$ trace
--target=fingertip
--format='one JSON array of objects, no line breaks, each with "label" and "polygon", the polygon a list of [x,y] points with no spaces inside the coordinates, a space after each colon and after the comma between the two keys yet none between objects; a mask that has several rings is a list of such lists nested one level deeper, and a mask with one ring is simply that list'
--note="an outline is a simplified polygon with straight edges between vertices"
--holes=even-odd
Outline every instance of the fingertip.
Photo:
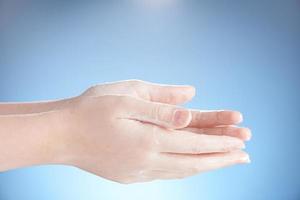
[{"label": "fingertip", "polygon": [[241,133],[243,138],[247,141],[249,141],[251,139],[252,135],[251,130],[248,128],[242,128],[242,133]]},{"label": "fingertip", "polygon": [[231,155],[234,159],[235,160],[240,163],[250,163],[251,161],[248,153],[245,152],[241,150],[239,150],[231,152]]},{"label": "fingertip", "polygon": [[183,128],[187,126],[188,126],[188,125],[191,121],[192,120],[192,116],[190,111],[185,109],[179,109],[175,111],[173,117],[173,123],[176,128]]},{"label": "fingertip", "polygon": [[231,136],[237,137],[243,140],[244,141],[249,141],[251,138],[251,130],[249,128],[239,127],[238,128],[234,128],[232,134],[231,132]]},{"label": "fingertip", "polygon": [[191,96],[195,96],[196,94],[196,88],[194,86],[190,85],[186,86],[186,88],[189,92]]},{"label": "fingertip", "polygon": [[237,124],[242,122],[243,120],[243,116],[241,112],[237,111],[232,111],[231,118],[232,122],[236,123]]},{"label": "fingertip", "polygon": [[181,92],[180,91],[181,95],[181,99],[176,103],[184,103],[191,100],[196,94],[196,88],[194,86],[186,85],[187,86],[178,87],[178,88]]},{"label": "fingertip", "polygon": [[245,163],[250,163],[251,162],[250,158],[248,154],[244,152],[242,156],[240,158],[240,162]]}]

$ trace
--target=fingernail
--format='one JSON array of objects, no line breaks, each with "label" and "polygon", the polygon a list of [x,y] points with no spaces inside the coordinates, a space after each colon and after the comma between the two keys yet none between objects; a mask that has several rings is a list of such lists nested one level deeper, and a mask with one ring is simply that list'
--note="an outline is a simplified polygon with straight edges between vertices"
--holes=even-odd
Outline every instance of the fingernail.
[{"label": "fingernail", "polygon": [[243,116],[240,112],[236,111],[220,111],[220,112],[218,116],[219,121],[226,123],[228,123],[230,120],[230,123],[235,124],[241,123],[243,120]]},{"label": "fingernail", "polygon": [[238,117],[238,121],[237,119],[238,123],[244,122],[243,121],[243,116],[240,112],[237,112],[238,114],[237,113]]},{"label": "fingernail", "polygon": [[174,114],[173,120],[175,125],[178,126],[182,126],[187,125],[187,123],[190,117],[190,112],[187,110],[176,110]]},{"label": "fingernail", "polygon": [[196,94],[196,90],[194,86],[190,86],[190,84],[188,87],[190,92],[194,95]]},{"label": "fingernail", "polygon": [[251,139],[252,135],[251,130],[248,128],[244,128],[245,130],[245,137],[246,141],[249,141]]},{"label": "fingernail", "polygon": [[242,163],[250,163],[251,161],[248,154],[244,155],[243,155],[240,160]]}]

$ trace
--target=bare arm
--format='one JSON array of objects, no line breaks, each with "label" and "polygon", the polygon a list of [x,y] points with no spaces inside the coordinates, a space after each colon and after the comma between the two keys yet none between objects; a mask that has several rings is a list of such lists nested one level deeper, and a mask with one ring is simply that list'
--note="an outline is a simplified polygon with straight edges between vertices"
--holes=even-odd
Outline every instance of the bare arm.
[{"label": "bare arm", "polygon": [[[249,162],[249,155],[239,149],[244,148],[244,141],[250,133],[241,128],[229,126],[237,123],[241,120],[239,112],[229,111],[220,111],[206,112],[191,110],[175,105],[175,103],[183,102],[192,97],[188,89],[182,94],[181,87],[178,97],[172,93],[174,88],[169,86],[158,86],[170,92],[159,92],[156,87],[155,92],[147,95],[138,96],[136,92],[128,91],[124,92],[124,88],[128,88],[128,83],[116,83],[121,85],[121,91],[109,85],[93,87],[80,96],[68,99],[50,102],[22,104],[2,104],[0,118],[0,171],[4,171],[27,166],[49,164],[62,164],[75,166],[105,178],[122,183],[142,182],[158,179],[181,178],[202,172],[236,164]],[[171,95],[171,99],[165,95]]]},{"label": "bare arm", "polygon": [[65,118],[62,110],[55,110],[47,112],[30,114],[20,114],[0,116],[0,156],[0,171],[3,171],[27,166],[45,164],[60,163],[58,150],[62,147],[61,146],[59,138],[62,138],[66,131],[67,118]]}]

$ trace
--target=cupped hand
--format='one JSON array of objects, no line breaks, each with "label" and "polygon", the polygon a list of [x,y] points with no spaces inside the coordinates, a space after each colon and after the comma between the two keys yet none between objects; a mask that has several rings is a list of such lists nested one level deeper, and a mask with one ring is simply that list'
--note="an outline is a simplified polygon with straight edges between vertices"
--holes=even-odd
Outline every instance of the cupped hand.
[{"label": "cupped hand", "polygon": [[[84,92],[81,96],[95,96],[93,97],[104,95],[122,95],[131,96],[142,100],[167,104],[177,105],[185,103],[191,100],[195,94],[195,89],[193,86],[185,85],[169,85],[152,83],[139,80],[128,80],[126,81],[121,81],[103,84],[95,85]],[[201,110],[190,110],[192,117],[190,122],[185,129],[199,134],[220,135],[225,135],[239,138],[245,141],[251,139],[251,133],[250,129],[242,127],[235,126],[241,122],[242,122],[243,118],[241,113],[237,111],[225,110],[217,110],[213,111]]]},{"label": "cupped hand", "polygon": [[[62,143],[60,157],[60,162],[80,168],[105,178],[122,183],[128,183],[149,181],[157,179],[170,179],[187,177],[205,171],[219,168],[235,164],[250,162],[247,154],[241,150],[244,146],[243,140],[234,137],[226,136],[227,132],[223,132],[222,128],[215,127],[207,131],[201,127],[209,127],[221,124],[226,126],[224,122],[235,121],[230,117],[222,122],[222,112],[216,112],[218,116],[211,112],[206,113],[195,111],[192,115],[190,111],[177,106],[144,100],[133,95],[109,94],[104,93],[95,95],[83,95],[71,101],[67,110],[68,126],[68,131],[61,137]],[[191,93],[186,98],[180,97],[182,102],[194,95],[192,89],[187,89],[187,93]],[[206,134],[194,133],[202,129]],[[156,96],[152,95],[152,100],[159,100]],[[226,135],[219,136],[214,133],[221,133]],[[171,100],[175,104],[180,100]],[[156,86],[164,88],[168,86]],[[190,126],[186,130],[181,129]],[[196,115],[201,117],[192,118]]]}]

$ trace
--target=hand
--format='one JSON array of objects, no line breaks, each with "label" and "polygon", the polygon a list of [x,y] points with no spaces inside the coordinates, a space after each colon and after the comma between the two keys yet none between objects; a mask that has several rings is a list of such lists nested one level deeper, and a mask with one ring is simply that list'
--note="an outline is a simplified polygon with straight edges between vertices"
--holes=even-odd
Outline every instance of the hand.
[{"label": "hand", "polygon": [[[176,105],[185,103],[191,100],[195,94],[195,89],[193,86],[183,85],[168,85],[158,84],[137,80],[128,80],[126,81],[122,81],[97,85],[94,86],[85,91],[81,96],[90,96],[113,95],[125,95],[134,97],[142,100]],[[191,110],[192,119],[186,130],[201,134],[218,135],[225,135],[239,138],[243,140],[250,140],[251,136],[251,131],[247,128],[234,126],[242,121],[242,116],[240,112],[227,110],[212,111],[196,110]]]},{"label": "hand", "polygon": [[108,179],[124,183],[147,181],[158,179],[181,178],[205,171],[240,163],[244,163],[249,161],[248,155],[240,150],[244,145],[243,140],[250,138],[250,132],[242,128],[234,127],[241,119],[241,113],[234,111],[201,111],[185,109],[176,105],[187,101],[193,97],[195,92],[191,86],[173,86],[159,85],[137,81],[128,81],[92,87],[80,96],[64,100],[28,103],[8,103],[0,104],[0,134],[1,138],[0,147],[1,154],[0,159],[0,172],[21,167],[46,164],[64,164],[78,167]]},{"label": "hand", "polygon": [[[132,96],[141,99],[148,101],[170,104],[175,104],[173,105],[184,103],[192,99],[195,93],[195,89],[191,86],[162,85],[136,80],[131,80],[127,81],[122,81],[113,83],[98,85],[90,88],[80,96],[99,96],[109,94]],[[213,111],[191,110],[192,116],[192,122],[188,125],[189,131],[205,134],[226,135],[239,138],[243,140],[249,140],[251,136],[250,130],[246,128],[242,128],[234,126],[235,125],[242,121],[242,115],[236,111]],[[0,104],[0,116],[9,115],[32,114],[42,113],[57,110],[63,109],[68,103],[70,99],[63,99],[65,100],[28,103],[10,103]]]},{"label": "hand", "polygon": [[[239,163],[245,163],[249,161],[248,155],[240,150],[244,147],[243,141],[234,137],[199,134],[184,130],[173,130],[183,128],[189,124],[193,125],[197,124],[198,117],[193,124],[189,111],[177,106],[147,101],[131,96],[101,94],[104,96],[83,95],[73,100],[69,105],[67,118],[69,128],[59,139],[63,141],[63,145],[59,154],[61,163],[75,166],[88,171],[105,178],[122,183],[128,183],[148,181],[158,179],[180,178],[193,175],[197,173]],[[210,122],[205,125],[217,124],[215,122]]]}]

